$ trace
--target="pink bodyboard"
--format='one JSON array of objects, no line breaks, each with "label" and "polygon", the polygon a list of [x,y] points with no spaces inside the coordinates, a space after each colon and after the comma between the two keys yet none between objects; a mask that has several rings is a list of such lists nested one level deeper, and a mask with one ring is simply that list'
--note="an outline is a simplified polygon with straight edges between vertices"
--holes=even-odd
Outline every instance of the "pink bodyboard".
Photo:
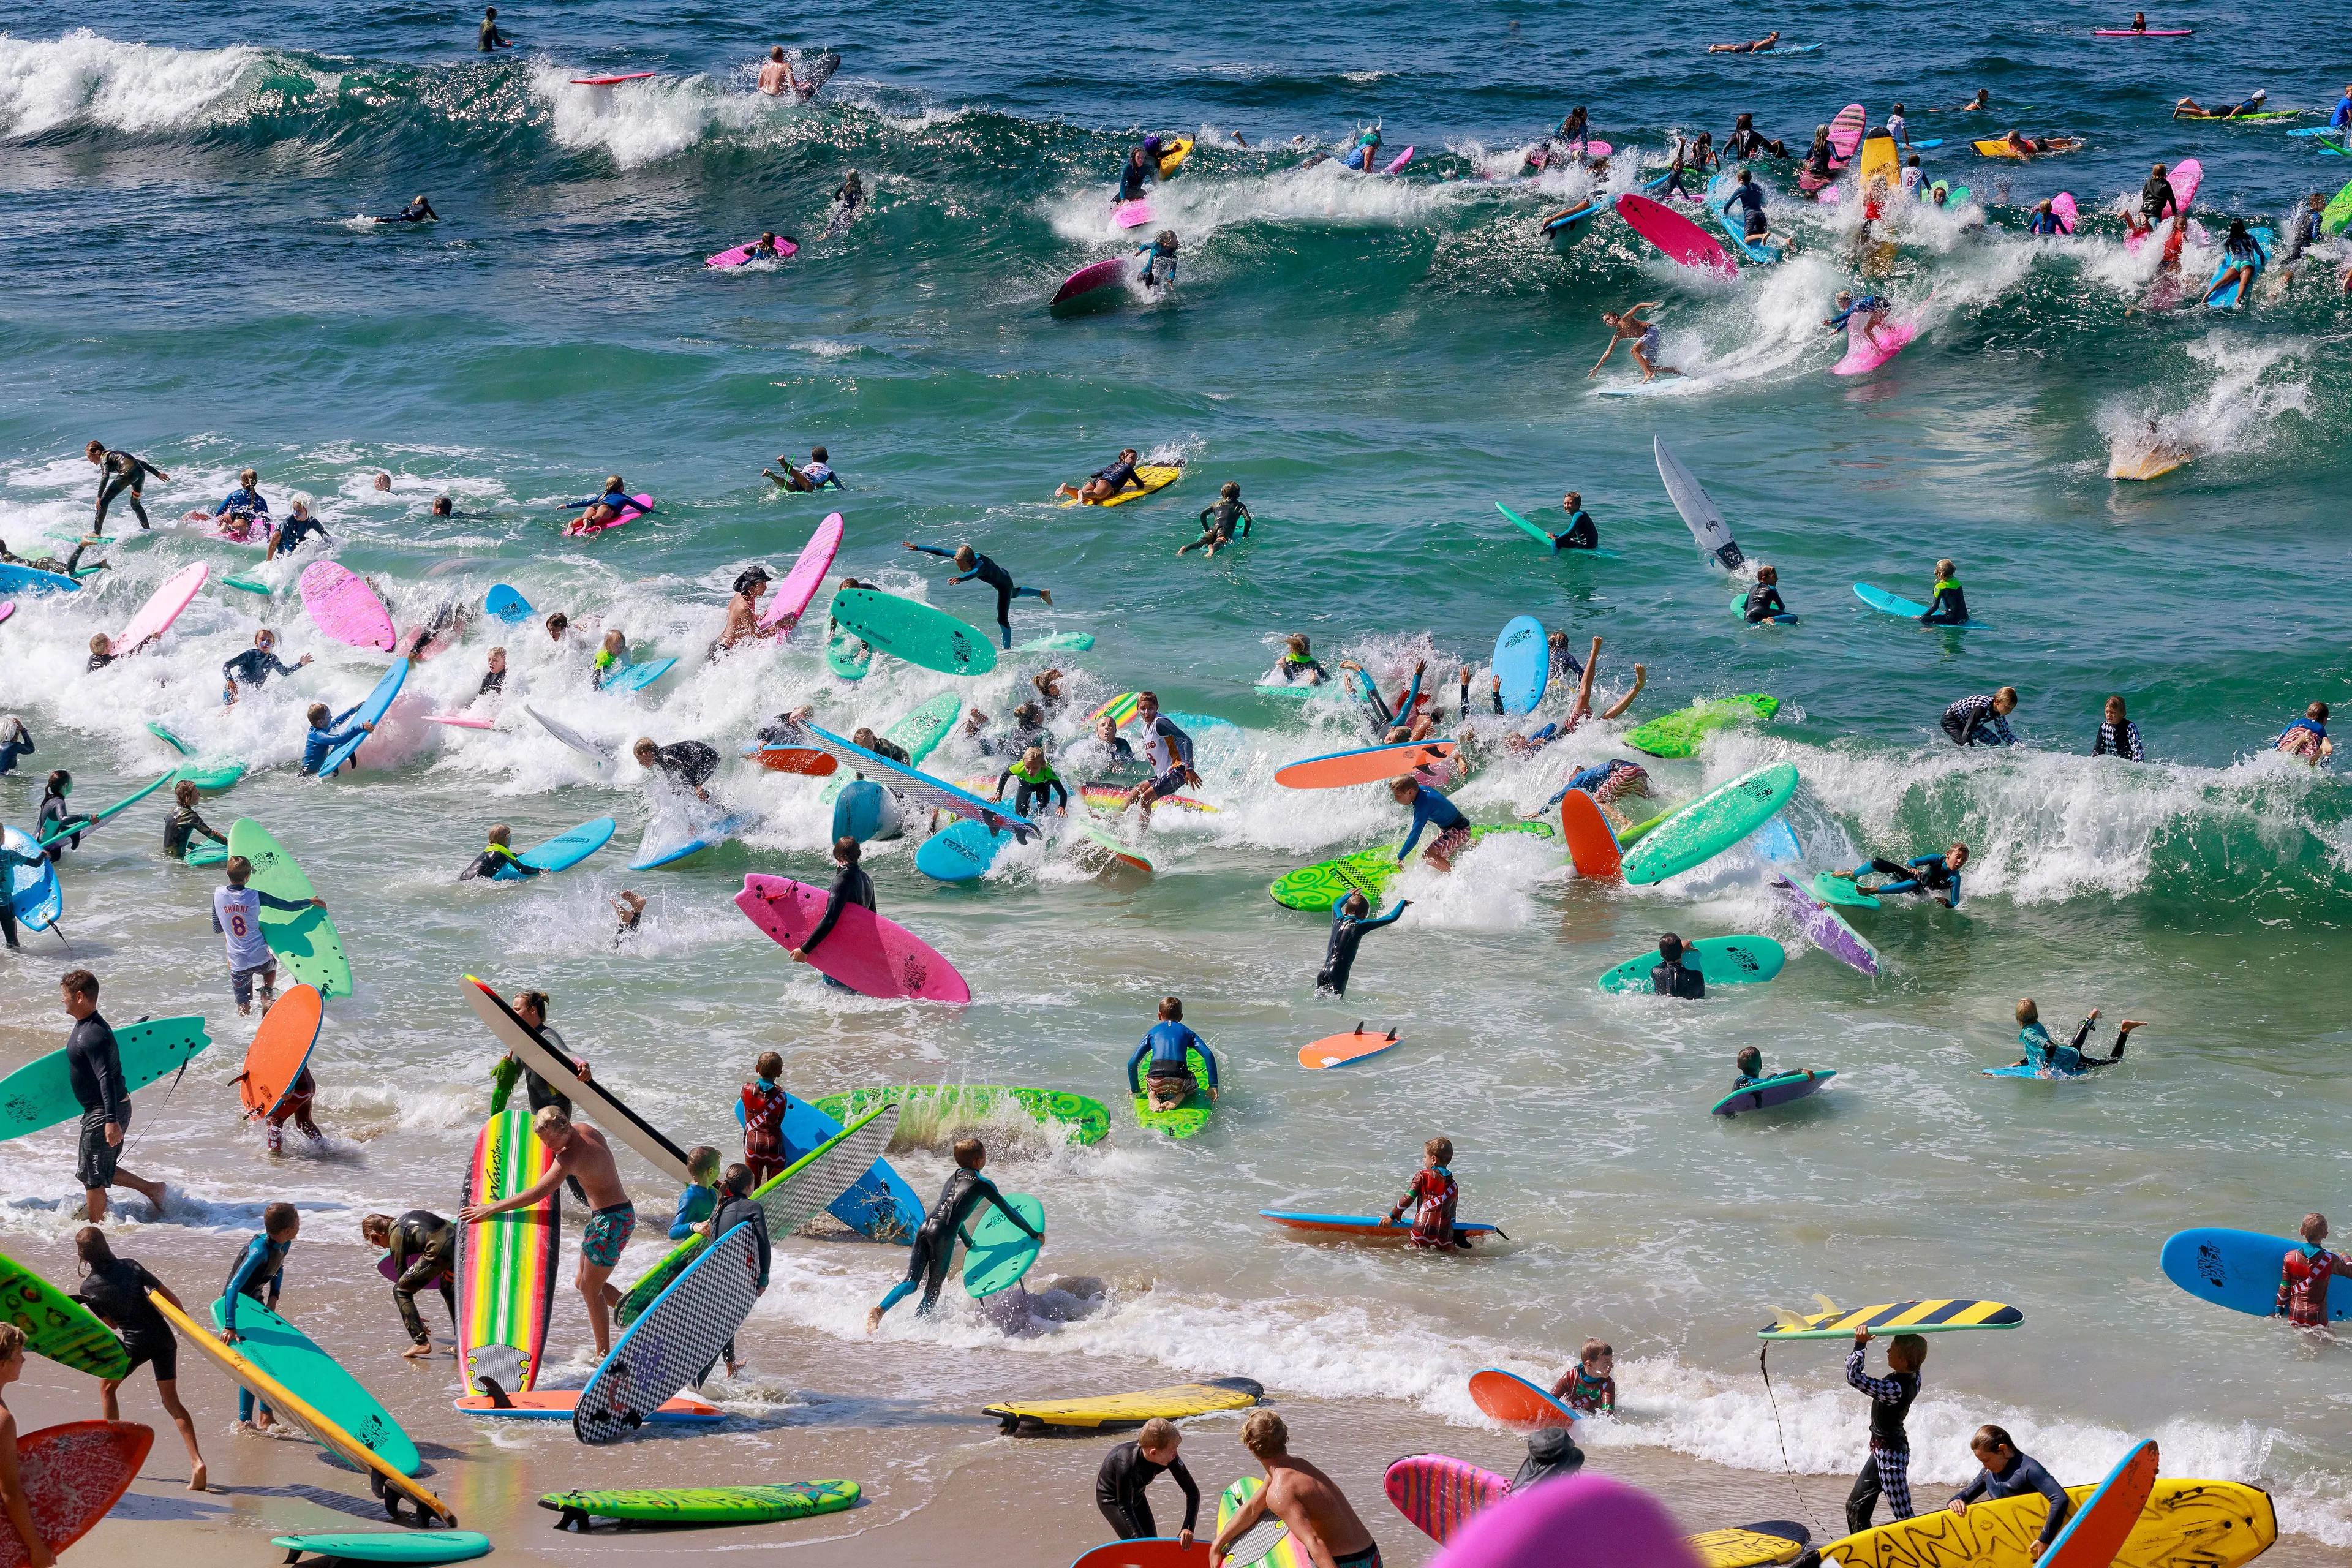
[{"label": "pink bodyboard", "polygon": [[334,562],[318,562],[305,569],[299,580],[300,595],[312,621],[323,634],[350,646],[389,651],[395,646],[394,624],[383,604],[363,580]]},{"label": "pink bodyboard", "polygon": [[1599,141],[1588,141],[1583,145],[1583,150],[1588,156],[1596,157],[1608,157],[1614,152],[1611,143]]},{"label": "pink bodyboard", "polygon": [[1683,1539],[1664,1507],[1645,1493],[1623,1482],[1591,1472],[1546,1482],[1507,1498],[1472,1518],[1432,1563],[1431,1568],[1698,1568],[1699,1559]]},{"label": "pink bodyboard", "polygon": [[199,563],[182,569],[158,588],[113,642],[117,655],[129,654],[150,637],[160,636],[170,627],[201,589],[208,574],[208,566]]},{"label": "pink bodyboard", "polygon": [[[964,1004],[971,998],[965,980],[944,957],[904,928],[860,906],[846,907],[810,964],[860,994]],[[734,901],[747,918],[782,947],[793,949],[821,921],[827,900],[826,891],[786,878],[751,873]]]},{"label": "pink bodyboard", "polygon": [[1440,1544],[1444,1544],[1474,1517],[1507,1496],[1509,1481],[1499,1474],[1444,1455],[1425,1454],[1404,1457],[1390,1464],[1384,1475],[1384,1489],[1390,1500],[1405,1518]]},{"label": "pink bodyboard", "polygon": [[1114,285],[1121,279],[1125,265],[1124,258],[1113,258],[1089,264],[1068,276],[1048,304],[1058,305],[1098,289]]},{"label": "pink bodyboard", "polygon": [[15,612],[16,606],[13,601],[0,602],[0,623],[5,623]]},{"label": "pink bodyboard", "polygon": [[1832,374],[1848,376],[1863,374],[1880,367],[1900,353],[1916,336],[1916,328],[1914,324],[1889,321],[1882,324],[1879,330],[1881,343],[1874,347],[1867,338],[1850,328],[1848,333],[1849,347],[1845,355],[1832,368]]},{"label": "pink bodyboard", "polygon": [[774,588],[761,623],[762,630],[775,630],[780,636],[787,633],[798,621],[832,563],[843,540],[845,526],[841,513],[829,514],[805,544],[784,579]]},{"label": "pink bodyboard", "polygon": [[1830,142],[1841,162],[1851,161],[1864,136],[1866,113],[1863,104],[1853,103],[1841,110],[1832,121],[1828,134]]},{"label": "pink bodyboard", "polygon": [[1737,276],[1738,268],[1721,245],[1691,221],[1649,197],[1631,193],[1617,197],[1615,207],[1620,216],[1643,238],[1651,242],[1675,262],[1710,270],[1725,276]]},{"label": "pink bodyboard", "polygon": [[425,716],[428,721],[446,726],[479,730],[488,730],[494,728],[495,722],[492,719],[470,715],[433,714]]},{"label": "pink bodyboard", "polygon": [[[744,265],[751,261],[756,241],[723,251],[707,258],[706,266],[709,268],[731,268]],[[795,255],[798,247],[793,241],[779,237],[777,243],[778,258],[786,258]]]},{"label": "pink bodyboard", "polygon": [[[646,515],[647,511],[633,510],[616,521],[592,528],[586,525],[584,519],[575,519],[564,528],[563,534],[569,537],[579,537],[622,528]],[[642,508],[651,509],[654,499],[648,494],[638,494],[630,498]]]},{"label": "pink bodyboard", "polygon": [[2060,192],[2053,200],[2053,210],[2059,222],[2062,234],[2071,236],[2074,231],[2078,216],[2076,204],[2071,193]]},{"label": "pink bodyboard", "polygon": [[1152,222],[1155,215],[1147,202],[1139,199],[1123,205],[1114,209],[1113,216],[1114,222],[1122,228],[1131,228]]},{"label": "pink bodyboard", "polygon": [[270,542],[271,530],[266,519],[256,517],[244,532],[232,532],[224,520],[199,510],[185,514],[184,521],[210,524],[206,536],[228,542],[244,544],[266,549]]},{"label": "pink bodyboard", "polygon": [[[1395,174],[1410,162],[1415,151],[1413,146],[1408,145],[1400,154],[1381,170],[1382,174]],[[1601,148],[1601,152],[1605,154],[1606,149]]]}]

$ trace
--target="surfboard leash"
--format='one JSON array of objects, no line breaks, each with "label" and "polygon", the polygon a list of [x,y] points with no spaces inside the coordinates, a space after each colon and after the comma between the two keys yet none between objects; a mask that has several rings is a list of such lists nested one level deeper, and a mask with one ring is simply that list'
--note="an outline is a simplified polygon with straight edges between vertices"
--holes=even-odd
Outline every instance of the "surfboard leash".
[{"label": "surfboard leash", "polygon": [[1784,1468],[1791,1485],[1792,1493],[1805,1515],[1818,1525],[1819,1520],[1803,1496],[1786,1444],[1785,1429],[1769,1376],[1769,1353],[1770,1342],[1768,1339],[1759,1347],[1759,1371],[1775,1421],[1776,1430],[1783,1454]]}]

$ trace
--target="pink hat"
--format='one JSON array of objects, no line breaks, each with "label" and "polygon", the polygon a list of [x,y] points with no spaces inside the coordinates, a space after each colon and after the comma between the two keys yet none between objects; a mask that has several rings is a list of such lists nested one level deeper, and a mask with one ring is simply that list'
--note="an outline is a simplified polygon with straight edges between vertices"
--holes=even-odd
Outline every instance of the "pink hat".
[{"label": "pink hat", "polygon": [[1475,1515],[1434,1560],[1430,1568],[1698,1568],[1698,1562],[1663,1506],[1644,1492],[1605,1476],[1582,1474],[1538,1485]]}]

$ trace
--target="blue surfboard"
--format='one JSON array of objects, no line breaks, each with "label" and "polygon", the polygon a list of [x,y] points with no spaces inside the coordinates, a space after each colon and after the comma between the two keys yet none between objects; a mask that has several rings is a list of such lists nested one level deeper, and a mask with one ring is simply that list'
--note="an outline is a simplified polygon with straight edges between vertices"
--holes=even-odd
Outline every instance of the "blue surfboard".
[{"label": "blue surfboard", "polygon": [[[1910,601],[1865,583],[1854,583],[1853,591],[1864,604],[1883,613],[1916,621],[1918,617],[1927,613],[1927,606]],[[1964,623],[1941,624],[1929,628],[1937,630],[1992,629],[1988,624],[1971,618]]]},{"label": "blue surfboard", "polygon": [[[396,659],[353,715],[352,723],[374,723],[380,721],[402,689],[408,668],[407,660]],[[331,776],[371,737],[364,732],[331,751],[322,762],[316,776],[322,780]]]},{"label": "blue surfboard", "polygon": [[652,869],[669,865],[722,844],[755,820],[750,816],[730,815],[689,837],[658,848],[641,843],[638,858],[631,861],[628,868],[632,870]]},{"label": "blue surfboard", "polygon": [[82,584],[72,578],[18,565],[0,563],[0,593],[34,595],[78,591]]},{"label": "blue surfboard", "polygon": [[[2158,1262],[2165,1277],[2183,1290],[2210,1303],[2257,1317],[2274,1316],[2284,1255],[2303,1246],[2297,1238],[2227,1228],[2209,1227],[2184,1230],[2166,1239]],[[2328,1317],[2331,1321],[2352,1319],[2352,1284],[2339,1286],[2331,1279]]]},{"label": "blue surfboard", "polygon": [[642,661],[630,665],[603,683],[601,689],[607,692],[632,692],[641,689],[668,671],[677,661],[674,657],[660,659]]},{"label": "blue surfboard", "polygon": [[[861,1178],[828,1205],[828,1212],[842,1223],[875,1239],[909,1245],[924,1216],[924,1205],[913,1189],[885,1160],[877,1159]],[[780,1130],[786,1163],[798,1160],[841,1131],[841,1124],[804,1100],[788,1094],[786,1110]]]},{"label": "blue surfboard", "polygon": [[835,839],[849,837],[863,843],[883,837],[898,837],[899,830],[899,814],[897,802],[882,785],[868,780],[857,780],[847,784],[833,804],[832,836]]},{"label": "blue surfboard", "polygon": [[534,613],[531,605],[515,589],[509,584],[499,584],[492,586],[485,595],[484,605],[486,613],[509,625],[519,624]]},{"label": "blue surfboard", "polygon": [[1506,715],[1524,715],[1538,707],[1548,688],[1550,664],[1546,629],[1535,617],[1522,615],[1508,622],[1498,636],[1492,658],[1492,670],[1500,682],[1500,696]]},{"label": "blue surfboard", "polygon": [[787,741],[828,752],[851,770],[888,782],[888,786],[905,803],[924,810],[940,810],[1011,832],[1024,843],[1039,833],[1036,826],[1026,818],[912,768],[900,764],[808,723],[793,726]]},{"label": "blue surfboard", "polygon": [[983,825],[967,819],[929,837],[918,849],[914,862],[918,870],[934,879],[950,882],[977,879],[990,868],[996,855],[1013,839],[1010,832],[992,831]]},{"label": "blue surfboard", "polygon": [[[615,820],[608,816],[584,823],[516,857],[523,864],[543,872],[557,872],[572,868],[600,849],[610,840],[616,829]],[[524,880],[521,874],[502,866],[489,879],[496,881]]]},{"label": "blue surfboard", "polygon": [[47,930],[62,913],[62,889],[55,867],[39,850],[35,840],[21,829],[11,826],[0,830],[10,852],[31,864],[9,864],[5,889],[16,921],[33,930]]}]

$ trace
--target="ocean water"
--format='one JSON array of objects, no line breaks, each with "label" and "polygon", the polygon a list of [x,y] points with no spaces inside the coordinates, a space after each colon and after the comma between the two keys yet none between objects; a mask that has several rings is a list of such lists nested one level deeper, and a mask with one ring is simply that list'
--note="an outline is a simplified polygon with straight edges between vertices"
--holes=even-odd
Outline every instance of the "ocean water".
[{"label": "ocean water", "polygon": [[[241,1232],[263,1202],[299,1196],[317,1246],[356,1278],[366,1211],[450,1203],[495,1054],[457,992],[462,973],[545,991],[577,1049],[677,1142],[731,1144],[730,1089],[762,1048],[784,1054],[788,1084],[1026,1083],[1090,1092],[1114,1105],[1115,1134],[1093,1151],[992,1129],[992,1173],[1047,1205],[1046,1273],[1097,1275],[1104,1310],[1009,1335],[950,1291],[950,1310],[884,1332],[961,1348],[971,1384],[1102,1392],[1089,1359],[1142,1352],[1171,1379],[1242,1373],[1281,1395],[1378,1397],[1426,1415],[1433,1446],[1476,1419],[1464,1377],[1481,1364],[1556,1371],[1587,1333],[1613,1341],[1625,1413],[1591,1443],[1664,1447],[1741,1468],[1842,1470],[1860,1458],[1838,1345],[1774,1357],[1776,1407],[1752,1362],[1753,1330],[1818,1291],[1843,1305],[1916,1296],[1994,1296],[2027,1316],[2019,1332],[1937,1340],[1914,1421],[1919,1470],[1941,1482],[1967,1473],[1965,1434],[1999,1420],[2071,1482],[2160,1438],[2167,1471],[2256,1481],[2290,1530],[2352,1544],[2337,1347],[2198,1304],[2161,1280],[2163,1237],[2189,1224],[2288,1231],[2305,1210],[2344,1208],[2352,797],[2263,750],[2305,702],[2343,697],[2346,377],[2336,266],[2309,264],[2250,312],[2150,308],[2156,260],[2126,254],[2116,212],[2155,161],[2198,157],[2197,220],[2217,240],[2352,172],[2276,127],[2171,121],[2180,93],[2326,108],[2341,79],[2274,14],[2203,2],[2192,40],[2093,40],[2127,16],[2069,6],[2030,24],[1904,4],[1786,9],[1790,39],[1828,47],[1787,59],[1711,58],[1685,17],[1571,5],[819,6],[772,20],[746,9],[505,8],[512,55],[471,53],[471,17],[394,6],[0,8],[0,536],[37,554],[86,519],[94,435],[172,475],[146,493],[157,524],[71,600],[26,601],[0,626],[0,704],[25,715],[41,749],[0,790],[0,816],[33,815],[41,766],[103,803],[169,765],[150,720],[254,772],[205,814],[263,821],[301,860],[338,919],[361,979],[331,1009],[317,1061],[327,1149],[268,1163],[233,1117],[236,1019],[205,909],[213,879],[157,853],[157,816],[136,807],[64,864],[69,955],[46,935],[0,970],[12,1061],[55,1047],[54,974],[69,958],[103,976],[116,1018],[203,1011],[218,1043],[170,1096],[142,1093],[136,1152],[176,1193],[167,1223]],[[970,978],[963,1009],[868,1002],[826,990],[729,903],[747,872],[823,879],[828,821],[814,782],[747,771],[732,753],[767,716],[804,702],[842,733],[955,689],[1002,720],[1042,662],[1031,656],[967,683],[886,661],[853,687],[825,675],[814,626],[775,650],[703,663],[747,562],[779,572],[836,507],[847,521],[839,572],[986,620],[985,599],[899,546],[964,541],[1055,605],[1023,600],[1016,634],[1086,631],[1092,653],[1060,656],[1071,698],[1058,729],[1121,689],[1240,728],[1202,732],[1211,815],[1161,815],[1150,880],[1101,876],[1061,849],[1009,852],[983,882],[947,888],[914,871],[910,839],[870,858],[885,910]],[[1344,1004],[1312,992],[1326,929],[1264,888],[1290,868],[1395,837],[1400,815],[1381,793],[1276,787],[1284,762],[1362,743],[1339,710],[1255,697],[1284,634],[1363,661],[1482,670],[1506,620],[1606,637],[1601,686],[1638,702],[1526,763],[1497,761],[1456,796],[1482,822],[1530,812],[1634,724],[1701,697],[1767,691],[1770,723],[1652,766],[1666,801],[1792,760],[1805,781],[1790,816],[1814,866],[1975,847],[1958,912],[1895,906],[1857,922],[1887,972],[1875,984],[1802,948],[1743,852],[1648,890],[1578,881],[1554,847],[1512,836],[1406,875],[1395,928],[1369,938]],[[1757,123],[1801,143],[1854,99],[1903,101],[1931,176],[1969,184],[1979,205],[1952,216],[1908,214],[1889,285],[1923,329],[1889,367],[1859,381],[1820,324],[1857,256],[1856,208],[1789,205],[1781,266],[1732,282],[1674,269],[1614,221],[1554,256],[1542,218],[1590,192],[1582,170],[1520,179],[1518,156],[1577,101],[1626,190],[1677,132]],[[290,492],[317,497],[333,557],[377,584],[404,624],[444,597],[515,587],[681,669],[634,700],[586,688],[583,651],[493,624],[422,667],[356,778],[297,778],[303,709],[357,701],[381,661],[321,637],[303,616],[298,559],[257,571],[272,599],[208,587],[153,654],[85,675],[92,633],[117,629],[171,573],[253,571],[256,557],[170,521],[256,468],[281,512]],[[626,873],[657,814],[634,764],[600,777],[520,713],[524,702],[607,741],[707,739],[756,825],[736,845],[671,870]],[[1061,278],[1132,237],[1109,224],[1108,184],[1143,131],[1198,136],[1182,175],[1150,198],[1185,247],[1173,292],[1070,322],[1043,304]],[[1465,1211],[1513,1241],[1469,1260],[1354,1252],[1285,1240],[1260,1207],[1372,1212],[1394,1202],[1426,1136],[1455,1140]],[[1231,1095],[1212,1131],[1186,1145],[1143,1137],[1126,1116],[1118,1068],[1168,992],[1226,1065]],[[1591,978],[1672,930],[1762,932],[1792,946],[1783,977],[1684,1006],[1601,994]],[[887,1248],[786,1248],[760,1314],[848,1348],[904,1256]],[[1798,626],[1750,630],[1657,483],[1663,436],[1779,571]],[[2098,1007],[2148,1021],[2127,1061],[2095,1082],[1994,1081],[2035,995],[2053,1026]],[[490,822],[522,845],[610,813],[616,847],[548,883],[498,889],[453,880]],[[1600,398],[1598,311],[1663,300],[1664,355],[1695,374],[1658,398]],[[0,1152],[0,1231],[58,1237],[72,1225],[69,1139],[61,1131]],[[1735,1053],[1759,1045],[1774,1063],[1835,1067],[1835,1086],[1779,1117],[1714,1121]],[[1924,595],[1938,556],[1952,555],[1992,632],[1927,634],[1862,606],[1850,584]],[[1051,503],[1123,445],[1189,465],[1160,498],[1104,511]],[[2022,691],[2020,751],[1959,752],[1935,733],[1948,703],[2005,683]],[[316,662],[225,711],[213,672],[267,623]],[[560,505],[617,470],[659,511],[585,542],[559,538]],[[1616,560],[1554,560],[1494,510],[1553,516],[1575,489]],[[1298,1045],[1360,1019],[1400,1026],[1404,1047],[1357,1070],[1308,1075]],[[786,107],[751,91],[771,42],[845,62],[816,103]],[[499,729],[445,732],[422,721],[468,702],[495,634],[516,670]],[[1300,161],[1377,117],[1403,178],[1367,181]],[[1259,514],[1255,533],[1225,554],[1175,557],[1227,479]],[[758,475],[827,445],[850,488],[823,500],[780,495]],[[2195,460],[2150,485],[2105,471],[2154,422]],[[1980,160],[1962,144],[2016,124],[2084,151],[2024,165]],[[2101,700],[2126,695],[2155,760],[2090,758]],[[713,274],[700,259],[766,227],[800,238],[789,262]],[[2069,189],[2086,215],[2073,238],[2022,233],[2032,202]],[[850,167],[875,193],[845,232],[824,237],[829,193]],[[616,949],[606,899],[625,886],[650,900],[643,931]],[[437,225],[367,225],[421,190]],[[948,1168],[944,1150],[898,1156],[921,1189]],[[1924,113],[1985,86],[1993,117]],[[665,1184],[623,1156],[642,1205],[667,1204]]]}]

